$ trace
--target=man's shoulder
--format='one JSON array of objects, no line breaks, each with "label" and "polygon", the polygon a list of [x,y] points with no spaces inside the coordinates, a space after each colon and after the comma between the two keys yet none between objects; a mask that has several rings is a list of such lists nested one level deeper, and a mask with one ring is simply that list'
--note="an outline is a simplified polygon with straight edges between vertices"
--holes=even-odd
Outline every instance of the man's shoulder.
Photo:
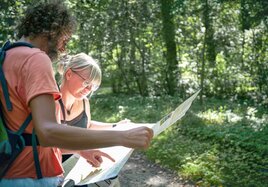
[{"label": "man's shoulder", "polygon": [[10,51],[10,53],[19,55],[30,56],[34,55],[47,56],[47,54],[43,51],[42,51],[38,48],[32,48],[25,46],[22,46],[14,48]]},{"label": "man's shoulder", "polygon": [[38,48],[32,48],[24,46],[19,46],[21,47],[17,47],[10,50],[7,54],[10,58],[8,58],[12,61],[17,61],[19,58],[21,62],[24,63],[28,61],[34,61],[38,59],[38,61],[42,60],[43,61],[48,61],[46,62],[51,63],[50,59],[46,53]]}]

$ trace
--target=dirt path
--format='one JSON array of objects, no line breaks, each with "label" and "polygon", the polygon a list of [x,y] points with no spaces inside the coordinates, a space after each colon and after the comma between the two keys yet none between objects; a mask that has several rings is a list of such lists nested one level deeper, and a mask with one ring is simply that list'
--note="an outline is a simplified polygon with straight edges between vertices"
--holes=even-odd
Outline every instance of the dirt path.
[{"label": "dirt path", "polygon": [[162,167],[148,160],[142,153],[138,152],[134,152],[131,157],[122,169],[119,176],[121,187],[193,187],[195,186],[190,184],[186,181],[182,181],[178,175],[170,170]]}]

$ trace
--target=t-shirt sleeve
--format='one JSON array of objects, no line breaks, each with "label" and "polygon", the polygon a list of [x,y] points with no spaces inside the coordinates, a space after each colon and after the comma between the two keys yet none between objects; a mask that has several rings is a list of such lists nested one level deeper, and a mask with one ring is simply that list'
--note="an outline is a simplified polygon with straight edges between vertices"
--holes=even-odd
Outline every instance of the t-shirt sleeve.
[{"label": "t-shirt sleeve", "polygon": [[22,81],[24,84],[25,91],[26,97],[26,103],[29,107],[29,102],[35,97],[42,94],[49,94],[53,95],[55,100],[59,99],[61,96],[56,83],[53,72],[52,63],[48,56],[44,53],[43,52],[39,52],[34,54],[27,60],[22,69]]}]

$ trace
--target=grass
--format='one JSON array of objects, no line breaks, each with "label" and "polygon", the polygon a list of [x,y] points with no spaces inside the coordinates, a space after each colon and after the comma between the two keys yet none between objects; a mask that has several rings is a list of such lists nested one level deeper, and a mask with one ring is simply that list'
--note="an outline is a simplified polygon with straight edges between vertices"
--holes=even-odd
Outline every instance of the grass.
[{"label": "grass", "polygon": [[[202,107],[197,100],[182,120],[178,122],[154,139],[146,154],[148,158],[158,163],[168,167],[178,172],[183,177],[191,180],[199,186],[248,186],[257,187],[268,186],[268,141],[267,108],[258,105],[254,106],[242,101],[235,101],[211,99],[207,99]],[[167,96],[163,97],[145,97],[135,96],[131,97],[122,95],[99,94],[94,96],[91,100],[91,105],[92,119],[96,120],[114,122],[127,118],[135,122],[155,122],[174,109],[183,101],[180,98]]]}]

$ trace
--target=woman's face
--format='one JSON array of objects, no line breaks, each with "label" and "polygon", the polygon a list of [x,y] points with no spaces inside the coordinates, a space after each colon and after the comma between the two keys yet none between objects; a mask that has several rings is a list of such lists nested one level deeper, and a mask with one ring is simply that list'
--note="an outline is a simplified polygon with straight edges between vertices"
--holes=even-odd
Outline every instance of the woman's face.
[{"label": "woman's face", "polygon": [[[97,82],[91,81],[90,82],[89,75],[85,70],[83,71],[79,71],[77,72],[70,69],[69,69],[66,76],[67,76],[66,79],[68,86],[69,91],[74,97],[78,99],[82,99],[88,96],[92,91],[96,91],[97,87],[98,89],[98,84],[96,83]],[[84,76],[87,75],[89,76]]]}]

